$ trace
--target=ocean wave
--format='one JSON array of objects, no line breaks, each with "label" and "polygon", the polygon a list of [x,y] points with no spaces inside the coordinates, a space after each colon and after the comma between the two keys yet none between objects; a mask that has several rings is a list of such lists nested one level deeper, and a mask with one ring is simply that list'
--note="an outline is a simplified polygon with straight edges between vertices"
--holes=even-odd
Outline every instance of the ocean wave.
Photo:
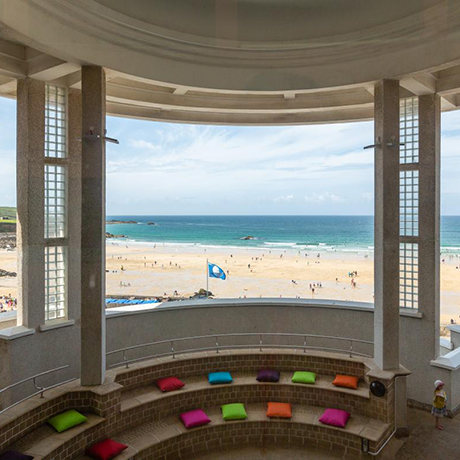
[{"label": "ocean wave", "polygon": [[374,251],[368,248],[362,248],[342,245],[330,246],[325,243],[323,245],[302,243],[286,242],[263,242],[259,241],[256,245],[252,246],[240,245],[215,244],[209,243],[179,242],[147,241],[139,239],[130,238],[126,239],[118,239],[114,238],[109,241],[114,242],[139,246],[157,247],[186,248],[207,249],[251,251],[286,250],[293,253],[301,252],[326,253],[342,252],[349,253],[357,253],[368,254]]}]

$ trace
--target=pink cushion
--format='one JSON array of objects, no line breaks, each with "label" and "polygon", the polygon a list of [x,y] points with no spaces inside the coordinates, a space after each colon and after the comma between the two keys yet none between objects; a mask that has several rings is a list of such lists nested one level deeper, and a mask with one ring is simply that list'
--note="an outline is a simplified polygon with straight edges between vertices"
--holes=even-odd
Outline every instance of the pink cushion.
[{"label": "pink cushion", "polygon": [[176,377],[169,377],[167,378],[163,378],[156,381],[156,384],[161,391],[164,392],[174,391],[179,389],[183,387],[185,384]]},{"label": "pink cushion", "polygon": [[86,450],[86,455],[92,458],[99,460],[109,460],[115,457],[124,450],[128,448],[128,446],[117,442],[111,439],[107,439],[94,445]]},{"label": "pink cushion", "polygon": [[181,419],[186,428],[190,428],[204,425],[210,423],[211,421],[204,411],[200,409],[194,410],[184,413],[180,414]]},{"label": "pink cushion", "polygon": [[344,411],[336,409],[326,409],[319,421],[324,424],[338,427],[345,428],[347,422],[351,415],[349,412]]}]

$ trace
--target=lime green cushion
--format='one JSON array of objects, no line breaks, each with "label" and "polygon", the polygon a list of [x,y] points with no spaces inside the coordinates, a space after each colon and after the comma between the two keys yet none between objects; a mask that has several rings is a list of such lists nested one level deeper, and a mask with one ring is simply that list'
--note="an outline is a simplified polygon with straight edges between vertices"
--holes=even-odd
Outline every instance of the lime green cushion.
[{"label": "lime green cushion", "polygon": [[80,424],[84,423],[87,419],[87,418],[75,410],[70,410],[55,416],[48,420],[48,422],[56,431],[60,433]]},{"label": "lime green cushion", "polygon": [[223,419],[227,421],[228,420],[243,420],[247,418],[247,414],[245,410],[244,404],[240,403],[231,403],[233,404],[228,404],[221,406]]},{"label": "lime green cushion", "polygon": [[316,374],[311,372],[300,371],[296,371],[293,376],[292,378],[292,382],[295,383],[314,384],[316,379]]}]

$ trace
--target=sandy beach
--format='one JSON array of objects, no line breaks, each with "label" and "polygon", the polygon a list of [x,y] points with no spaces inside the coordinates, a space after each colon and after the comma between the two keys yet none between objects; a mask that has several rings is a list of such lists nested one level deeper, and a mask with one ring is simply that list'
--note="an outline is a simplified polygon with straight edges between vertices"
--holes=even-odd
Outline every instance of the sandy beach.
[{"label": "sandy beach", "polygon": [[[229,276],[226,281],[210,278],[209,289],[216,298],[252,298],[257,297],[310,298],[373,302],[373,262],[371,254],[338,252],[327,253],[303,252],[276,250],[217,248],[205,248],[198,246],[151,245],[108,240],[107,245],[107,295],[174,296],[176,290],[179,296],[188,297],[201,288],[206,289],[206,259],[222,267]],[[449,324],[451,317],[460,323],[460,269],[455,268],[460,264],[459,256],[443,256],[444,261],[441,265],[441,324]],[[10,271],[16,271],[16,252],[0,250],[0,268]],[[17,278],[0,278],[0,295],[17,295]],[[349,277],[348,272],[357,271],[357,276]],[[356,283],[356,287],[351,287],[352,278]],[[309,288],[315,284],[315,293]]]}]

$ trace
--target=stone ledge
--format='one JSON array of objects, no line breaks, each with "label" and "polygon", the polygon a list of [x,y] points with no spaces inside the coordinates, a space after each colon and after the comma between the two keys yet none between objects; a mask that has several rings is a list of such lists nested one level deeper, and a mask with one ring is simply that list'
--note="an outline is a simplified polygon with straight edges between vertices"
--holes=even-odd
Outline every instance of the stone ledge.
[{"label": "stone ledge", "polygon": [[3,340],[8,341],[27,336],[32,335],[36,332],[35,329],[31,329],[27,328],[24,326],[15,326],[13,327],[4,329],[0,331],[0,340]]},{"label": "stone ledge", "polygon": [[39,331],[43,332],[56,329],[61,328],[72,326],[75,324],[75,320],[71,319],[72,320],[59,320],[47,323],[39,326]]}]

